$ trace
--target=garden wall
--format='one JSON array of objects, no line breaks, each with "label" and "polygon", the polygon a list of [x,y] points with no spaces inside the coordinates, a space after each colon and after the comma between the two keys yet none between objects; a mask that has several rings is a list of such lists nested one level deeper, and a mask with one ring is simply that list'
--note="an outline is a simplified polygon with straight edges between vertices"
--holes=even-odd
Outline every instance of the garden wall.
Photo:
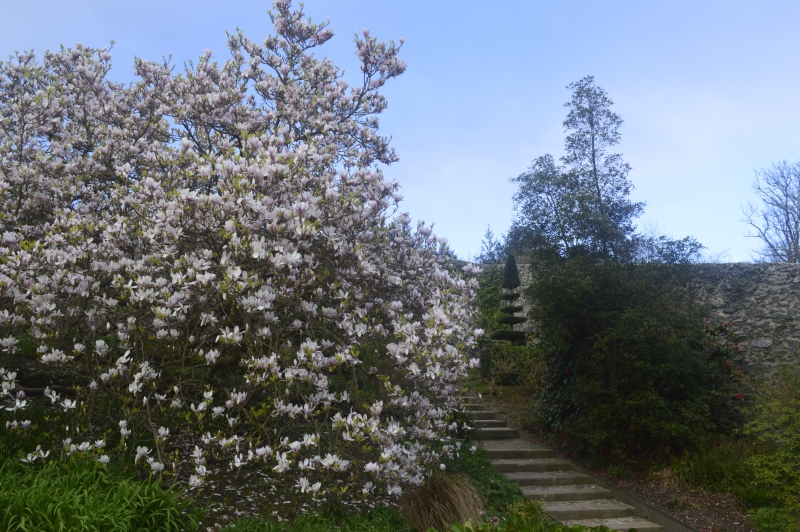
[{"label": "garden wall", "polygon": [[[768,263],[730,263],[726,264],[693,264],[693,286],[709,308],[709,320],[731,322],[735,336],[732,342],[740,346],[735,362],[747,374],[752,376],[773,374],[779,365],[800,365],[798,353],[800,349],[800,264]],[[531,282],[531,268],[529,264],[519,264],[520,276],[523,289]],[[534,302],[528,299],[522,299],[527,314]],[[532,324],[525,324],[524,328],[531,330]]]},{"label": "garden wall", "polygon": [[732,323],[736,342],[740,347],[736,362],[748,374],[772,374],[779,365],[799,365],[798,350],[800,346],[800,264],[772,263],[730,263],[726,264],[699,264],[693,266],[694,283],[701,297],[710,307],[710,319]]}]

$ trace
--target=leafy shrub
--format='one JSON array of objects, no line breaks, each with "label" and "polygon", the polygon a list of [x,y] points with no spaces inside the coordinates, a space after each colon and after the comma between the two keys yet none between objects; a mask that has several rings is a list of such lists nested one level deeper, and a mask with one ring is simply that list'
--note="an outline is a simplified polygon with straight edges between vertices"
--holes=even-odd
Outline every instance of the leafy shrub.
[{"label": "leafy shrub", "polygon": [[753,468],[755,481],[775,491],[777,501],[781,502],[785,511],[800,515],[800,415],[800,369],[787,367],[781,369],[777,379],[773,379],[757,387],[759,391],[755,397],[755,403],[750,412],[751,419],[745,426],[743,432],[757,443],[759,452],[747,458],[747,464]]},{"label": "leafy shrub", "polygon": [[757,508],[773,504],[775,500],[775,492],[756,479],[754,467],[748,461],[756,452],[756,447],[745,441],[733,441],[725,437],[717,444],[700,446],[692,451],[684,451],[683,455],[669,466],[682,481],[691,486],[724,493],[730,493],[736,496],[745,508]]},{"label": "leafy shrub", "polygon": [[179,72],[167,63],[135,62],[137,81],[127,86],[108,80],[111,57],[107,50],[82,47],[46,53],[41,62],[29,51],[0,64],[0,378],[1,423],[7,421],[20,433],[28,430],[26,409],[35,403],[49,408],[49,439],[34,456],[86,455],[111,460],[134,450],[141,471],[200,488],[210,476],[221,484],[234,475],[264,475],[275,490],[258,493],[283,514],[333,499],[359,506],[421,483],[452,449],[446,418],[460,403],[454,388],[466,372],[466,353],[480,334],[472,330],[469,304],[474,288],[469,267],[455,271],[443,242],[422,224],[412,227],[408,214],[398,214],[398,184],[385,180],[377,165],[397,160],[386,138],[378,135],[376,117],[387,105],[378,89],[404,71],[399,44],[380,42],[366,32],[355,40],[364,76],[352,90],[332,62],[311,52],[333,36],[326,24],[315,24],[286,0],[276,0],[272,14],[276,34],[256,43],[238,32],[229,36],[230,59],[221,65],[208,53]]},{"label": "leafy shrub", "polygon": [[497,385],[523,385],[532,395],[540,391],[544,361],[542,350],[538,345],[517,345],[505,342],[493,341],[484,344],[481,348],[481,362],[486,365],[481,367],[481,374],[487,382],[491,393]]},{"label": "leafy shrub", "polygon": [[729,358],[733,348],[720,346],[714,337],[720,329],[703,323],[701,310],[687,289],[679,267],[655,264],[622,264],[585,258],[541,264],[528,293],[536,302],[531,315],[536,322],[546,355],[542,394],[534,408],[540,423],[554,430],[562,431],[578,445],[578,451],[612,460],[636,456],[674,453],[707,439],[710,432],[721,428],[721,405],[731,398],[733,381]]},{"label": "leafy shrub", "polygon": [[94,460],[72,459],[64,463],[53,463],[38,467],[21,464],[17,459],[2,459],[0,465],[0,529],[8,532],[34,530],[83,530],[87,531],[128,530],[169,531],[196,530],[204,511],[192,507],[190,503],[179,499],[176,491],[162,489],[157,481],[147,480],[143,482],[113,472]]},{"label": "leafy shrub", "polygon": [[670,465],[670,469],[686,484],[703,489],[735,495],[745,508],[757,508],[772,504],[775,499],[775,492],[756,481],[754,467],[747,460],[756,454],[756,447],[747,441],[733,441],[728,438],[724,438],[717,442],[703,445],[691,451],[686,451]]},{"label": "leafy shrub", "polygon": [[799,524],[797,518],[786,514],[779,511],[774,508],[764,507],[748,515],[756,532],[797,532]]}]

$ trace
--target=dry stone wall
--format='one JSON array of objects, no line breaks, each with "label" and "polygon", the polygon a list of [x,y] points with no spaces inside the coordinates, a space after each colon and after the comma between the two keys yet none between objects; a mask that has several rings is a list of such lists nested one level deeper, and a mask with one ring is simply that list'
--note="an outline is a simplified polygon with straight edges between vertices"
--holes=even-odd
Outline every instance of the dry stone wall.
[{"label": "dry stone wall", "polygon": [[749,374],[773,374],[779,365],[798,365],[800,361],[798,354],[800,347],[800,264],[768,263],[730,263],[726,264],[699,264],[693,266],[694,284],[700,295],[710,308],[709,319],[731,323],[739,350],[736,362]]}]

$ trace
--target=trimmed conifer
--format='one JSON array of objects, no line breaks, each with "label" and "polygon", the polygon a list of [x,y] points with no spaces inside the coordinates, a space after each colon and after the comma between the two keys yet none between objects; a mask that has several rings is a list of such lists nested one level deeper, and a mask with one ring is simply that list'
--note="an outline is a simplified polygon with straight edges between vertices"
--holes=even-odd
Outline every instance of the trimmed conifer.
[{"label": "trimmed conifer", "polygon": [[502,288],[512,290],[517,288],[521,285],[518,267],[514,255],[510,254],[507,258],[505,263]]},{"label": "trimmed conifer", "polygon": [[524,345],[526,342],[526,333],[523,331],[505,330],[500,331],[496,331],[489,336],[494,340],[501,341],[508,341],[515,344],[520,345]]}]

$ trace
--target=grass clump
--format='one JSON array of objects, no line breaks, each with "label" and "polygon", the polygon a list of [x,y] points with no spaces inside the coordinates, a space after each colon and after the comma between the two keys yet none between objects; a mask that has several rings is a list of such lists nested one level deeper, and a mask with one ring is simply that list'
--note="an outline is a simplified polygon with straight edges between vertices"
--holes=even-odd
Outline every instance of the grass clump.
[{"label": "grass clump", "polygon": [[6,531],[63,531],[72,530],[104,532],[110,530],[149,531],[172,531],[197,530],[203,511],[192,507],[190,503],[179,499],[175,491],[164,489],[154,481],[139,481],[114,472],[96,461],[72,459],[64,463],[56,462],[36,467],[22,464],[11,458],[1,458],[0,463],[0,529]]},{"label": "grass clump", "polygon": [[449,528],[455,523],[470,521],[477,522],[483,514],[483,504],[479,493],[470,478],[464,475],[443,473],[439,473],[431,476],[420,486],[406,493],[400,500],[400,512],[418,531],[425,531],[431,528],[438,530],[445,530]]}]

